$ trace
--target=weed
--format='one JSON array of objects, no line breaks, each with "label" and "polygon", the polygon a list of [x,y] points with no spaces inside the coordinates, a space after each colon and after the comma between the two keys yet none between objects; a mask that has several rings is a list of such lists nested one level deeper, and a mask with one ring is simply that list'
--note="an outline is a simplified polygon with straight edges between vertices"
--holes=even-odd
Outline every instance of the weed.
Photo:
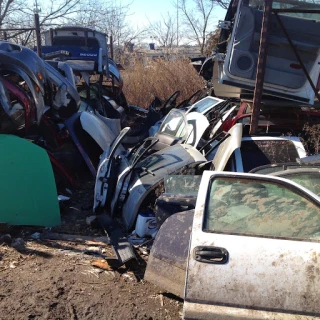
[{"label": "weed", "polygon": [[306,123],[303,128],[303,130],[305,134],[303,139],[299,138],[301,139],[308,154],[309,155],[318,154],[320,150],[320,124],[314,124],[310,125],[309,123]]},{"label": "weed", "polygon": [[129,104],[137,105],[143,108],[147,108],[156,96],[163,100],[165,100],[177,90],[181,91],[178,102],[185,100],[198,90],[203,88],[204,84],[202,78],[200,78],[188,59],[183,59],[171,61],[160,59],[149,61],[143,61],[143,57],[132,57],[130,61],[126,61],[127,68],[121,73],[124,80],[124,86],[123,90],[125,94]]}]

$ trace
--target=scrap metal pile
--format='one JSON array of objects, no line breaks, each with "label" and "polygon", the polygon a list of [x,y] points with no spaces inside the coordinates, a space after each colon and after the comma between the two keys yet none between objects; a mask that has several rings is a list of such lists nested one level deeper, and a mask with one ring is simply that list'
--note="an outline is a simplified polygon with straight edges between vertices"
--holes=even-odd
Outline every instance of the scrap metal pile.
[{"label": "scrap metal pile", "polygon": [[[95,179],[93,211],[107,234],[122,264],[135,257],[132,245],[150,244],[155,239],[149,259],[145,278],[186,299],[185,313],[191,318],[195,315],[189,309],[191,300],[206,299],[184,280],[194,277],[195,263],[228,264],[230,254],[215,242],[200,242],[215,231],[216,222],[220,233],[242,234],[252,220],[258,227],[250,229],[254,235],[292,237],[318,240],[318,216],[320,211],[318,158],[306,158],[307,154],[300,138],[305,123],[319,123],[317,93],[308,80],[320,83],[319,29],[307,21],[305,27],[309,36],[305,38],[296,30],[297,20],[305,23],[305,18],[284,16],[285,28],[291,30],[292,41],[300,46],[302,54],[299,64],[286,45],[283,36],[272,29],[269,47],[265,89],[258,122],[258,132],[254,137],[248,134],[253,107],[253,94],[258,45],[257,34],[261,27],[262,12],[256,1],[231,2],[224,24],[217,54],[206,62],[212,70],[215,96],[203,96],[198,92],[178,105],[176,92],[165,102],[155,99],[147,110],[128,104],[122,90],[122,79],[115,63],[109,58],[104,35],[89,28],[65,27],[46,32],[42,59],[30,49],[4,41],[0,41],[0,100],[1,108],[0,137],[3,153],[1,167],[7,169],[0,184],[7,210],[0,214],[0,222],[15,225],[55,226],[61,222],[57,198],[69,197],[80,179]],[[296,213],[296,224],[286,224],[296,233],[292,235],[282,226],[264,235],[264,229],[273,228],[256,214],[263,211],[271,222],[276,213],[275,201],[287,203],[287,208]],[[18,205],[8,186],[25,195]],[[298,217],[302,211],[306,218],[313,217],[314,225],[310,226]],[[285,210],[282,214],[283,221],[290,220]],[[306,76],[301,60],[311,77]],[[257,309],[269,308],[263,305],[255,305]]]}]

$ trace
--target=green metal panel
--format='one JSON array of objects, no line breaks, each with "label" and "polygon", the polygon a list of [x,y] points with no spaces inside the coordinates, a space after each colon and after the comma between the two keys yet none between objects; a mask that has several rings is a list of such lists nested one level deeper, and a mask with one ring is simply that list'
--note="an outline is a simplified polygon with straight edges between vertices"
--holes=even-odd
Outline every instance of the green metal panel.
[{"label": "green metal panel", "polygon": [[44,226],[49,227],[59,225],[61,221],[56,187],[52,167],[48,156],[45,150],[26,140],[12,135],[0,135],[0,148],[1,152],[0,161],[0,222],[10,225],[27,225]]}]

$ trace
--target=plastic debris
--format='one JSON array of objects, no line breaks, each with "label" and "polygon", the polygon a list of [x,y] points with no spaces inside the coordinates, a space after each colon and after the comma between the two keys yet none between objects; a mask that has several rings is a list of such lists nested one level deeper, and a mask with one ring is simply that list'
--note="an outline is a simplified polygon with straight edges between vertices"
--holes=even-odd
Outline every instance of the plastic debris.
[{"label": "plastic debris", "polygon": [[16,268],[18,263],[17,261],[13,261],[11,262],[9,267],[12,269]]},{"label": "plastic debris", "polygon": [[29,237],[35,240],[39,240],[41,236],[42,235],[38,232],[34,233]]},{"label": "plastic debris", "polygon": [[86,224],[90,226],[93,222],[94,221],[96,220],[97,216],[93,215],[94,216],[90,216],[86,218]]},{"label": "plastic debris", "polygon": [[97,267],[104,270],[110,271],[114,270],[113,269],[106,260],[102,259],[98,259],[100,260],[96,260],[92,262],[91,263],[92,266]]},{"label": "plastic debris", "polygon": [[24,248],[25,244],[24,240],[21,238],[17,238],[13,240],[11,246],[17,249],[19,249]]},{"label": "plastic debris", "polygon": [[58,195],[58,201],[62,201],[60,202],[65,201],[69,201],[70,199],[71,198],[63,195]]},{"label": "plastic debris", "polygon": [[9,234],[2,234],[4,235],[0,235],[0,244],[4,243],[9,244],[11,244],[12,240],[11,235]]}]

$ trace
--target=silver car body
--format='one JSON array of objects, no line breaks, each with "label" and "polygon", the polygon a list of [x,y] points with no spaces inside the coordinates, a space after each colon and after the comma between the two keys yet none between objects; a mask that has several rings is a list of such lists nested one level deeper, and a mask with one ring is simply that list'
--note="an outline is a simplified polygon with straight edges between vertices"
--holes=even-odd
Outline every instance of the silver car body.
[{"label": "silver car body", "polygon": [[[139,163],[139,166],[145,166],[155,175],[148,174],[140,175],[136,173],[134,175],[132,181],[128,187],[129,194],[122,208],[122,219],[127,230],[130,230],[133,226],[139,211],[140,206],[149,193],[151,191],[155,189],[165,176],[178,171],[187,165],[190,164],[205,162],[206,158],[197,150],[192,146],[183,144],[179,144],[164,149],[151,155]],[[116,199],[119,191],[118,188],[122,184],[118,182],[117,186],[116,195],[113,199]],[[124,171],[119,177],[119,181],[121,181],[124,175]],[[114,209],[115,203],[113,200],[112,206]]]}]

